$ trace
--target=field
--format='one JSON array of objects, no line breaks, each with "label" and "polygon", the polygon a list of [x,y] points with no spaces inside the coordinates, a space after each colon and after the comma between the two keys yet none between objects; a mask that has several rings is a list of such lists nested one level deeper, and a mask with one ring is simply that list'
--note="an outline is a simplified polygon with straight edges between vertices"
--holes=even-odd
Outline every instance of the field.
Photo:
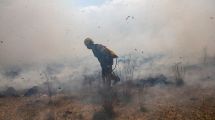
[{"label": "field", "polygon": [[129,82],[123,84],[117,85],[112,88],[114,92],[114,97],[112,102],[113,106],[113,113],[107,114],[104,110],[102,106],[101,96],[100,94],[101,88],[88,86],[79,90],[69,93],[59,93],[51,96],[51,100],[48,95],[39,94],[28,97],[20,96],[0,97],[0,120],[215,120],[215,88],[213,87],[201,88],[201,86],[188,86],[186,85],[178,87],[174,85],[162,85],[148,86],[142,87],[137,85]]}]

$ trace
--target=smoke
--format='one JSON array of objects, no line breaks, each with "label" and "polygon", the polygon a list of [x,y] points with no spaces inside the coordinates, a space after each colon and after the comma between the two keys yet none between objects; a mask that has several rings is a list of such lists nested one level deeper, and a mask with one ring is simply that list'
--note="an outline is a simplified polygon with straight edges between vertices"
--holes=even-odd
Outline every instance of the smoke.
[{"label": "smoke", "polygon": [[[83,7],[77,5],[75,1],[63,0],[39,0],[35,1],[31,0],[0,0],[0,42],[0,63],[1,81],[5,81],[4,72],[15,65],[19,69],[23,69],[21,75],[14,78],[20,80],[21,76],[28,76],[32,79],[39,79],[39,73],[47,68],[51,64],[56,63],[64,66],[56,75],[62,80],[69,80],[82,79],[82,73],[89,74],[98,69],[99,65],[91,52],[83,44],[83,39],[90,37],[94,39],[96,43],[100,43],[105,45],[114,50],[120,57],[131,53],[135,49],[141,52],[146,56],[150,54],[167,56],[156,64],[171,64],[181,57],[190,63],[199,62],[202,56],[204,48],[207,48],[208,56],[214,56],[215,23],[214,0],[161,0],[115,0],[107,1],[100,5],[94,5]],[[88,71],[85,69],[91,69]]]},{"label": "smoke", "polygon": [[[156,0],[152,1],[143,1],[137,0],[133,1],[127,0],[116,0],[99,7],[92,7],[87,8],[88,12],[92,13],[90,20],[94,20],[90,25],[94,25],[99,22],[99,24],[105,23],[101,32],[106,34],[111,41],[108,45],[118,48],[121,51],[127,52],[133,48],[141,49],[145,52],[155,53],[162,52],[175,56],[183,56],[187,57],[192,56],[199,55],[203,48],[206,46],[211,50],[208,51],[214,51],[211,45],[209,44],[213,44],[214,34],[213,36],[214,26],[214,20],[209,17],[214,16],[213,7],[214,1],[206,0],[208,1],[197,0],[199,1],[186,1],[168,0],[160,1]],[[94,32],[95,36],[99,36],[101,40],[104,35],[101,36],[99,32]],[[133,16],[134,19],[125,20],[127,16]],[[104,32],[103,30],[108,31],[112,32]]]}]

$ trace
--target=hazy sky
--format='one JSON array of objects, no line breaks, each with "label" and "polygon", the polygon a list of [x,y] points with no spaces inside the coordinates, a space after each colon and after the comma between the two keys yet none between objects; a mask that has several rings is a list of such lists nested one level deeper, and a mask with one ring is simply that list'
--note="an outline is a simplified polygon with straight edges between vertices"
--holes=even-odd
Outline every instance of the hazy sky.
[{"label": "hazy sky", "polygon": [[146,53],[160,53],[177,57],[181,56],[193,58],[202,54],[203,48],[207,47],[209,54],[214,55],[215,23],[215,0],[139,0],[55,0],[0,0],[0,40],[2,41],[0,44],[0,66],[4,66],[16,64],[29,64],[56,61],[60,61],[68,59],[77,59],[83,57],[90,57],[93,61],[92,53],[84,47],[83,41],[86,37],[90,37],[94,39],[96,43],[101,43],[106,45],[120,55],[127,54],[135,49],[135,48]]},{"label": "hazy sky", "polygon": [[[92,6],[92,5],[96,6],[104,4],[107,0],[74,0],[74,3],[79,6],[82,7]],[[109,0],[109,1],[110,1],[111,0]]]}]

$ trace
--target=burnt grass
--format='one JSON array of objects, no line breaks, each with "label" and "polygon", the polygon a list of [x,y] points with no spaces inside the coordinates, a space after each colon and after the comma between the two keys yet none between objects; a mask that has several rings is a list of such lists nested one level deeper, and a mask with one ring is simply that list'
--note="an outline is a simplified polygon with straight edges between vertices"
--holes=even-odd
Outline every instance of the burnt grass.
[{"label": "burnt grass", "polygon": [[152,77],[131,81],[131,80],[122,82],[110,89],[105,89],[101,87],[96,87],[96,85],[89,86],[70,93],[57,93],[52,95],[52,102],[50,105],[49,96],[45,94],[39,94],[38,86],[30,88],[24,92],[18,92],[13,88],[9,88],[2,93],[3,95],[0,99],[0,120],[215,120],[215,87],[204,87],[193,85],[188,85],[184,84],[178,88],[175,81],[170,81],[163,75],[159,75]]}]

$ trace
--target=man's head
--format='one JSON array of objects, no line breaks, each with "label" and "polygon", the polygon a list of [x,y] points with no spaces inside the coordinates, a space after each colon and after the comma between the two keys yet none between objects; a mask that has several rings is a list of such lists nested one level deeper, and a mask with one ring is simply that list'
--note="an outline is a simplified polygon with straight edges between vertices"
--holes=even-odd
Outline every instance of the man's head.
[{"label": "man's head", "polygon": [[92,48],[94,44],[93,40],[90,38],[86,38],[84,41],[84,43],[88,49],[92,49]]}]

